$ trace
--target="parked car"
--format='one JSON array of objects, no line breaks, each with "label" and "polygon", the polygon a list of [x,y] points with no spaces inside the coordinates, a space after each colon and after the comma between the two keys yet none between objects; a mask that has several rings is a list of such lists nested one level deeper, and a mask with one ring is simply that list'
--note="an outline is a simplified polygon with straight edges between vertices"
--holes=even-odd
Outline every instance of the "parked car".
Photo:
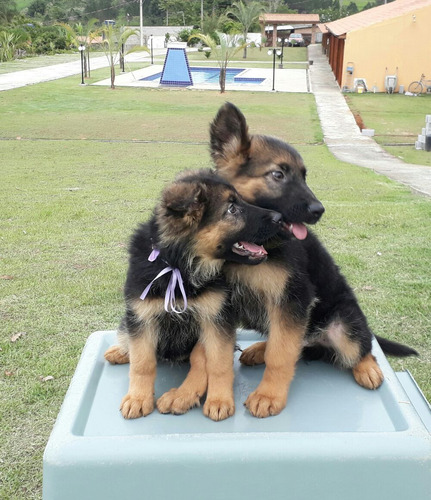
[{"label": "parked car", "polygon": [[290,47],[291,46],[298,46],[302,47],[305,45],[304,40],[302,34],[298,33],[291,33],[288,39],[287,45]]}]

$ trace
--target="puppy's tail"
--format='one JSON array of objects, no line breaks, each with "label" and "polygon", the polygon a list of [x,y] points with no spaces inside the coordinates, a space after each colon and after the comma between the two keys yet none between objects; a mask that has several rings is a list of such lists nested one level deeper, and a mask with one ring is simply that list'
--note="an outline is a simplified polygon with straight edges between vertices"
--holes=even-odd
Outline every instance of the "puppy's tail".
[{"label": "puppy's tail", "polygon": [[418,352],[412,348],[408,346],[389,340],[379,336],[375,335],[376,338],[382,350],[386,355],[398,357],[405,357],[413,355],[418,356]]}]

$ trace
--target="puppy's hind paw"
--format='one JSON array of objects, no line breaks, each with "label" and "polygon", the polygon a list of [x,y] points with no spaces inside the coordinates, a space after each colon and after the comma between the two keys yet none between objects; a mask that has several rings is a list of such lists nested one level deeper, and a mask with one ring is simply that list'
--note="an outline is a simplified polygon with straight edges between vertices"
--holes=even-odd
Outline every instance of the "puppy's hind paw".
[{"label": "puppy's hind paw", "polygon": [[264,363],[264,358],[266,346],[266,342],[257,342],[244,350],[241,355],[239,359],[241,363],[247,366],[252,366]]},{"label": "puppy's hind paw", "polygon": [[104,355],[105,359],[111,364],[124,364],[129,363],[129,354],[123,350],[120,346],[116,345],[115,345],[113,346],[112,346],[108,349],[107,350]]},{"label": "puppy's hind paw", "polygon": [[373,390],[377,389],[383,382],[384,376],[374,356],[368,353],[353,369],[353,374],[355,379],[357,383],[363,387],[368,389]]}]

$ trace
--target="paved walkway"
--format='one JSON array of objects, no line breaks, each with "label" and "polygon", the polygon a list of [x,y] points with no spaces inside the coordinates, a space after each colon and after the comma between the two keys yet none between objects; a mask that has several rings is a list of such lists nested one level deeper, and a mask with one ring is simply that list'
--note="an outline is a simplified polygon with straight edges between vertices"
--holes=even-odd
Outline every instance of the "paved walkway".
[{"label": "paved walkway", "polygon": [[313,60],[310,70],[311,89],[315,96],[317,107],[325,142],[335,157],[342,161],[371,169],[390,178],[408,186],[415,192],[426,195],[431,197],[431,167],[407,164],[386,152],[370,137],[363,136],[336,82],[326,58],[322,53],[321,46],[316,44],[308,46],[309,60]]},{"label": "paved walkway", "polygon": [[[334,156],[342,161],[368,168],[408,186],[415,192],[431,196],[431,167],[407,164],[387,153],[370,137],[362,136],[358,127],[335,80],[326,58],[321,51],[321,45],[309,45],[309,58],[314,63],[309,67],[311,90],[314,93],[325,142]],[[0,75],[0,91],[52,80],[81,73],[80,59],[75,62],[61,64]],[[138,62],[148,58],[149,54],[145,52],[131,53],[126,58],[126,62]],[[96,69],[108,66],[107,58],[104,56],[91,59],[91,68]]]},{"label": "paved walkway", "polygon": [[[81,74],[81,64],[78,53],[76,62],[65,63],[19,71],[0,75],[0,91],[8,90],[25,86],[49,81],[75,75]],[[91,58],[91,70],[100,69],[109,65],[107,57],[105,56]],[[149,58],[151,56],[146,52],[136,52],[126,56],[126,62],[139,62]]]},{"label": "paved walkway", "polygon": [[[284,69],[276,71],[276,79],[274,85],[277,92],[289,92],[294,93],[309,92],[309,84],[306,69]],[[252,79],[257,78],[262,78],[266,79],[262,83],[254,84],[250,82],[245,85],[241,83],[226,83],[226,91],[231,91],[246,90],[256,92],[271,92],[273,85],[273,70],[269,68],[244,68],[239,77]],[[145,68],[122,74],[117,75],[115,81],[116,86],[155,88],[159,88],[159,79],[153,80],[143,80],[143,79],[163,72],[163,65],[154,64]],[[220,90],[218,78],[209,82],[201,82],[194,80],[193,86],[185,87],[196,90]],[[94,85],[110,86],[110,79],[106,79],[92,84]],[[191,69],[193,69],[193,61],[190,61]],[[214,66],[214,61],[210,61],[211,66]],[[233,67],[234,63],[230,65]]]}]

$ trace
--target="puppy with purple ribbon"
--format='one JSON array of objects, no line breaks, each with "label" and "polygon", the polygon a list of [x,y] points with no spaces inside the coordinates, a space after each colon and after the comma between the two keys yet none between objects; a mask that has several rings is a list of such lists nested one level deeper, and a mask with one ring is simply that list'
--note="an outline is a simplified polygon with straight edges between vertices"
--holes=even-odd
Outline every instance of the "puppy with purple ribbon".
[{"label": "puppy with purple ribbon", "polygon": [[267,252],[262,245],[280,230],[281,215],[276,212],[246,204],[230,184],[208,169],[183,174],[165,189],[151,219],[139,227],[132,237],[129,249],[130,257],[125,289],[126,312],[118,331],[118,344],[106,350],[105,357],[112,364],[130,363],[129,389],[121,404],[121,413],[128,419],[149,415],[154,410],[154,386],[158,360],[181,361],[190,359],[192,367],[182,385],[167,392],[158,399],[157,406],[160,412],[181,414],[198,405],[202,396],[206,395],[203,413],[213,420],[222,420],[234,414],[233,379],[233,362],[236,318],[231,303],[231,291],[221,270],[226,262],[254,265],[266,261]]}]

